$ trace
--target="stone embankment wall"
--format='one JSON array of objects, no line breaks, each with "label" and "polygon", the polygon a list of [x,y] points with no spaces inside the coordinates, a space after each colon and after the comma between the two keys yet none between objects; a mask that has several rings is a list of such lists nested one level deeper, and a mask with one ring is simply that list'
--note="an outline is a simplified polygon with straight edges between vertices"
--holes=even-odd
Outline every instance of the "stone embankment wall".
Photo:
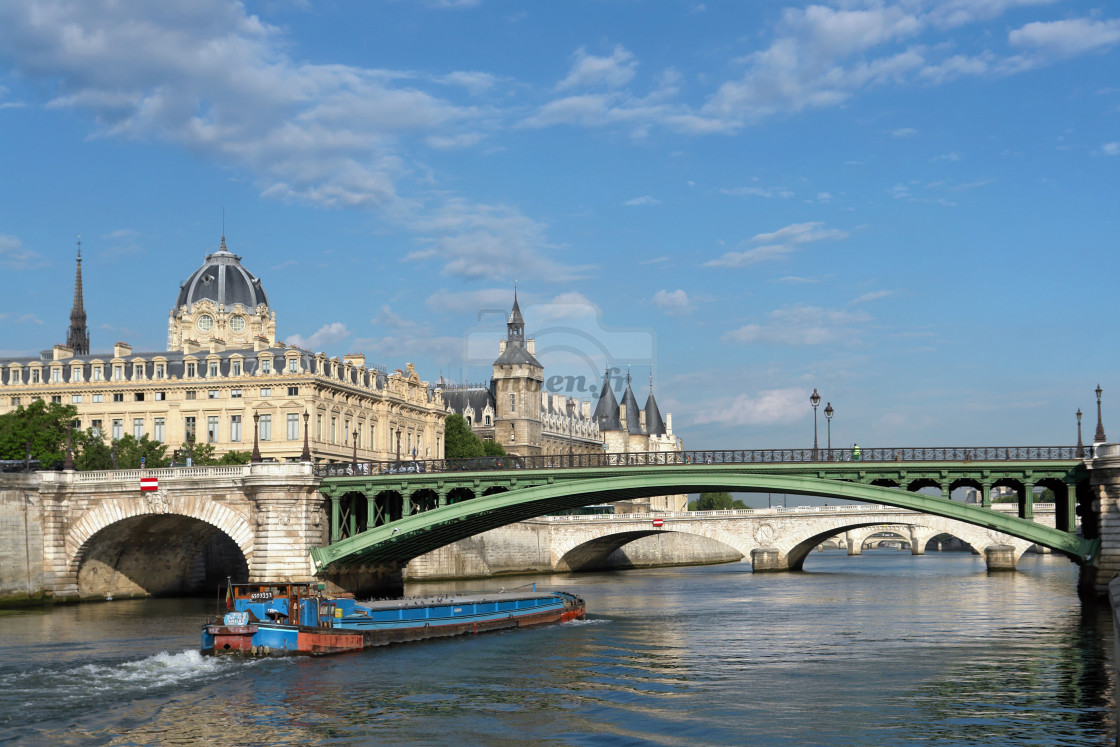
[{"label": "stone embankment wall", "polygon": [[25,475],[8,475],[0,492],[0,601],[17,604],[23,601],[42,601],[47,595],[44,561],[43,540],[44,535],[42,506],[39,497],[39,483],[36,473]]},{"label": "stone embankment wall", "polygon": [[[552,545],[552,529],[547,523],[528,521],[492,530],[441,548],[412,560],[403,571],[403,579],[412,581],[532,573],[547,573],[557,571]],[[659,566],[712,564],[739,561],[743,556],[730,547],[705,537],[668,532],[660,532],[654,535],[638,539],[611,553],[599,567],[604,570]]]}]

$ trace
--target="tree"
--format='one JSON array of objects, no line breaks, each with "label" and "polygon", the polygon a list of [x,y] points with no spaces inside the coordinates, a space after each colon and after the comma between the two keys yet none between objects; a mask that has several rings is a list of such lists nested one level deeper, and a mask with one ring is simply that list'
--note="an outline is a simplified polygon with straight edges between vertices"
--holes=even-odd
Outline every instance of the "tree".
[{"label": "tree", "polygon": [[107,444],[103,435],[90,428],[85,431],[76,433],[75,438],[78,444],[75,454],[75,468],[82,471],[109,470],[113,468],[111,446]]},{"label": "tree", "polygon": [[729,492],[705,492],[700,494],[699,500],[697,502],[698,508],[695,510],[727,510],[733,508],[733,500]]},{"label": "tree", "polygon": [[223,454],[221,458],[217,461],[217,465],[233,465],[248,464],[251,459],[251,451],[244,451],[232,450]]},{"label": "tree", "polygon": [[43,469],[61,468],[66,455],[67,436],[77,415],[77,408],[72,405],[62,405],[55,402],[47,403],[40,399],[25,406],[21,405],[15,410],[0,416],[0,459],[24,460],[30,443],[31,458],[38,461]]},{"label": "tree", "polygon": [[113,443],[111,448],[115,450],[117,468],[122,470],[133,469],[140,469],[142,461],[146,468],[156,468],[169,466],[170,461],[166,454],[166,445],[161,442],[152,440],[145,433],[139,440],[131,435],[126,435]]},{"label": "tree", "polygon": [[496,456],[498,457],[507,456],[507,453],[499,442],[492,440],[484,440],[482,444],[485,456]]},{"label": "tree", "polygon": [[444,442],[445,446],[445,458],[452,459],[480,457],[485,455],[485,448],[481,440],[473,433],[463,417],[457,414],[451,414],[446,417]]}]

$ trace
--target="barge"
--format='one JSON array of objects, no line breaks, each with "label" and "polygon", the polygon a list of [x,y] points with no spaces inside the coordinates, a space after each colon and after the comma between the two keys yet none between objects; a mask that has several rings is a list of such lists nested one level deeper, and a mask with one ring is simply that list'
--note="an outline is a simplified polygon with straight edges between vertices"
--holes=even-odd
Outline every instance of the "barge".
[{"label": "barge", "polygon": [[395,643],[582,619],[586,611],[582,598],[565,592],[510,592],[357,602],[352,596],[324,594],[321,586],[305,583],[276,584],[230,584],[226,599],[228,611],[204,624],[201,633],[202,654],[236,654],[254,656],[321,655],[353,651]]}]

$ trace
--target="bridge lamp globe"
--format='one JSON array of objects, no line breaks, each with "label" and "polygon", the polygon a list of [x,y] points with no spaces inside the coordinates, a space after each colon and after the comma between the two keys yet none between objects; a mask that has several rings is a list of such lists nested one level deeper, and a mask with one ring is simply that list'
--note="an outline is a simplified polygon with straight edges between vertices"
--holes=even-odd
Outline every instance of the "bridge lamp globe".
[{"label": "bridge lamp globe", "polygon": [[[830,426],[831,420],[834,414],[834,409],[829,401],[826,405],[824,412],[826,418],[827,428],[827,448],[831,453],[831,441]],[[831,458],[831,454],[830,452],[829,458]]]},{"label": "bridge lamp globe", "polygon": [[817,410],[821,398],[815,387],[810,397],[810,401],[814,412],[814,435],[813,458],[816,459],[818,446],[817,423]]}]

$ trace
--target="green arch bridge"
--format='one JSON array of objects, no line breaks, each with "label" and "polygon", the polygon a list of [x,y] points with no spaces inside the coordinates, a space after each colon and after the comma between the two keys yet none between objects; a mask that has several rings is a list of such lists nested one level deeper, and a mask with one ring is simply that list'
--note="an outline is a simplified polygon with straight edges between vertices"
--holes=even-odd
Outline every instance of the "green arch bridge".
[{"label": "green arch bridge", "polygon": [[[1080,447],[955,447],[947,448],[868,448],[854,456],[850,450],[802,449],[735,450],[551,456],[334,464],[317,468],[323,480],[319,491],[331,501],[330,544],[311,550],[318,571],[339,571],[360,566],[401,564],[444,545],[521,520],[590,505],[658,495],[712,491],[782,493],[850,500],[910,509],[970,523],[1033,542],[1086,565],[1096,557],[1100,543],[1089,510],[1089,475],[1084,463],[1091,449]],[[1033,522],[1033,488],[1051,488],[1056,508],[1055,529]],[[1011,488],[1018,495],[1018,516],[991,510],[991,491],[999,487]],[[978,490],[980,504],[966,504],[949,498],[961,486]],[[940,496],[916,492],[924,488],[940,489]],[[1082,533],[1077,530],[1078,516],[1086,517]]]}]

